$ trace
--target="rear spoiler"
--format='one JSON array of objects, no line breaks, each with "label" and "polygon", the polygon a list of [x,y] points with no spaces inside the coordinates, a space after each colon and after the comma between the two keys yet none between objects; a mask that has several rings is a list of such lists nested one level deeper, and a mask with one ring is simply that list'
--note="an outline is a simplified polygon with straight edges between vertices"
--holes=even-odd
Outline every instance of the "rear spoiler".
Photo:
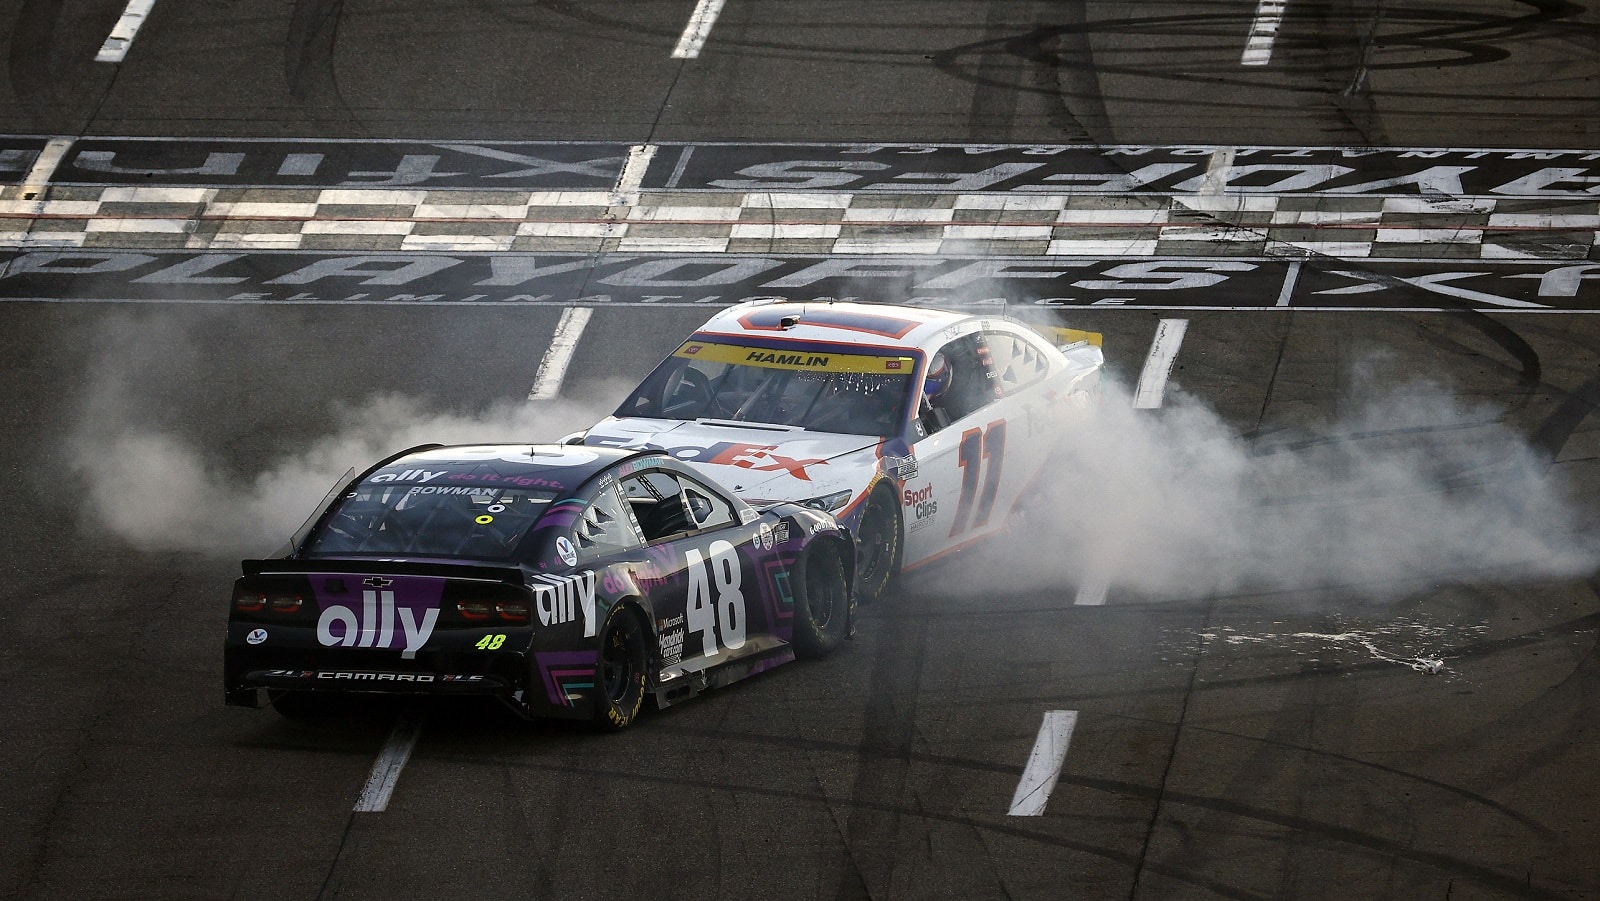
[{"label": "rear spoiler", "polygon": [[504,566],[410,561],[345,559],[306,560],[284,559],[246,559],[240,562],[244,576],[285,574],[336,573],[368,573],[384,575],[412,575],[499,582],[520,586],[526,584],[523,570],[513,566]]},{"label": "rear spoiler", "polygon": [[1082,343],[1086,343],[1098,347],[1102,345],[1102,334],[1076,329],[1048,326],[1036,326],[1037,330],[1060,346],[1069,346]]}]

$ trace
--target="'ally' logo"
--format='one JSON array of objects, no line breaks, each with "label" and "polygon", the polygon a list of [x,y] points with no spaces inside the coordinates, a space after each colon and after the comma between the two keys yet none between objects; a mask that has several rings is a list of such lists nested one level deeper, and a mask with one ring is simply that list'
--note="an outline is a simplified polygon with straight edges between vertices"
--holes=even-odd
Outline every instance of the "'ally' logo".
[{"label": "'ally' logo", "polygon": [[597,630],[596,614],[595,573],[590,570],[572,576],[560,577],[536,575],[534,584],[535,605],[541,624],[547,626],[570,622],[576,619],[581,611],[584,624],[584,637],[594,637]]},{"label": "'ally' logo", "polygon": [[402,659],[414,659],[417,650],[425,644],[435,627],[439,614],[436,604],[421,610],[409,605],[397,604],[394,590],[363,590],[360,608],[334,603],[324,608],[318,621],[317,635],[320,645],[328,646],[394,649],[403,648]]}]

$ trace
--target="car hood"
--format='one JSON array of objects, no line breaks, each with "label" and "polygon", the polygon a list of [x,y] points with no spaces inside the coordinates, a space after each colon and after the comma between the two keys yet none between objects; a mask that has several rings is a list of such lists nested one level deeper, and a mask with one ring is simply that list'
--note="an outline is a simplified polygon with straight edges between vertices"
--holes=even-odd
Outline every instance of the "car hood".
[{"label": "car hood", "polygon": [[856,493],[868,486],[878,466],[879,437],[763,427],[752,423],[730,423],[713,420],[691,421],[608,417],[585,433],[584,444],[660,450],[691,464],[740,497],[752,501],[802,501],[848,489]]}]

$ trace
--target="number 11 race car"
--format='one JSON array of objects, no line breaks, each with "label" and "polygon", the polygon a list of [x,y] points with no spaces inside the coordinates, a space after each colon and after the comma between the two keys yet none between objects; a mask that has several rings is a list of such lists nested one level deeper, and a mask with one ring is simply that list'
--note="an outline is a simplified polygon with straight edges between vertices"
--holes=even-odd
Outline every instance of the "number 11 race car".
[{"label": "number 11 race car", "polygon": [[900,569],[929,563],[997,532],[1045,465],[1052,441],[1074,412],[1097,402],[1103,366],[1099,335],[1067,329],[1037,330],[1009,319],[890,305],[756,301],[732,307],[716,315],[656,367],[609,418],[569,440],[587,445],[657,450],[721,482],[756,507],[783,500],[834,513],[855,538],[858,551],[857,592],[863,603],[884,594]]},{"label": "number 11 race car", "polygon": [[263,693],[286,715],[312,713],[321,699],[350,692],[485,695],[500,699],[522,716],[588,719],[611,729],[631,724],[648,694],[662,707],[800,657],[819,657],[834,650],[850,630],[854,553],[851,541],[830,514],[791,504],[758,511],[667,454],[602,448],[512,445],[442,447],[430,444],[383,461],[339,490],[280,559],[246,560],[232,596],[224,658],[226,703],[254,707]]}]

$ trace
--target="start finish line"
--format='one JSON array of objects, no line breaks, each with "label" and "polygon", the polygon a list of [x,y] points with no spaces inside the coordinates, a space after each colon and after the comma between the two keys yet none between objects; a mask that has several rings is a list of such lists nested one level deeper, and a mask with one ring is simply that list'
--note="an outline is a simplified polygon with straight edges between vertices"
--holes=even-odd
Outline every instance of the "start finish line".
[{"label": "start finish line", "polygon": [[[1600,198],[1600,149],[1506,149],[924,144],[826,144],[664,143],[649,145],[651,161],[637,187],[644,190],[717,191],[967,193],[971,192],[1141,194],[1200,193],[1276,194],[1327,193],[1351,196],[1554,198]],[[632,145],[620,142],[477,142],[0,136],[0,184],[19,185],[52,140],[65,149],[51,179],[53,184],[289,188],[407,188],[489,190],[611,190],[621,179]]]},{"label": "start finish line", "polygon": [[369,254],[286,252],[243,253],[73,250],[0,252],[0,300],[21,301],[256,304],[547,305],[727,305],[755,298],[875,300],[934,306],[1086,306],[1140,309],[1427,311],[1586,313],[1600,311],[1600,262],[1387,260],[1170,258],[1141,260],[1076,258],[970,258],[937,256],[534,254]]}]

